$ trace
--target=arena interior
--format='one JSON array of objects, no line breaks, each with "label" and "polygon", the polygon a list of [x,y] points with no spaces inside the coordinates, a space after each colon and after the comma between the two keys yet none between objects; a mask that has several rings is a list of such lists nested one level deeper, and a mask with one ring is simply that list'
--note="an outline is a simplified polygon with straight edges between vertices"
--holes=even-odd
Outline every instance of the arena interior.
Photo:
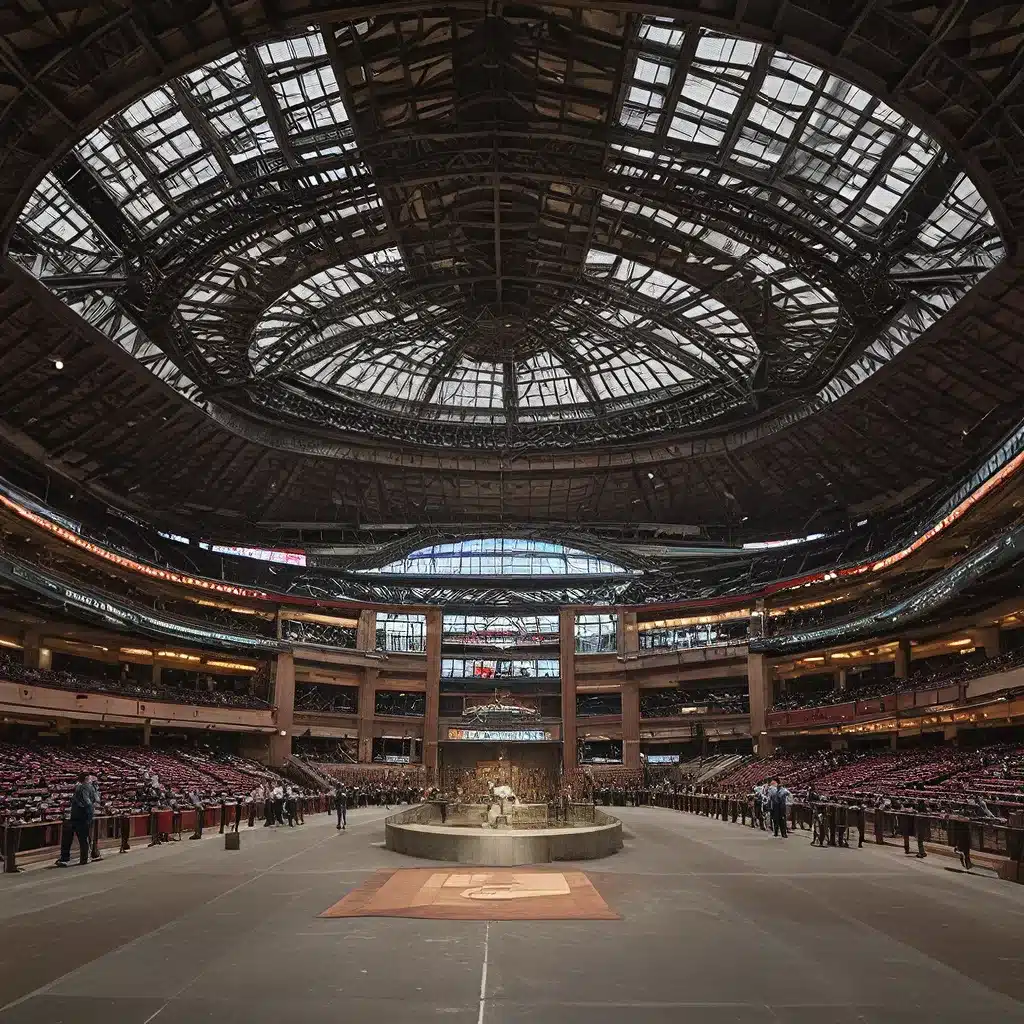
[{"label": "arena interior", "polygon": [[[1024,268],[1024,26],[1019,5],[990,0],[661,0],[660,4],[266,0],[2,0],[0,29],[0,1024],[331,1021],[526,1024],[1024,1021]],[[497,785],[549,813],[595,807],[623,822],[625,848],[607,859],[528,866],[503,888],[484,866],[419,861],[385,847],[386,819],[402,811],[488,804]],[[396,879],[414,879],[399,910],[373,909]],[[531,912],[557,889],[576,910]]]}]

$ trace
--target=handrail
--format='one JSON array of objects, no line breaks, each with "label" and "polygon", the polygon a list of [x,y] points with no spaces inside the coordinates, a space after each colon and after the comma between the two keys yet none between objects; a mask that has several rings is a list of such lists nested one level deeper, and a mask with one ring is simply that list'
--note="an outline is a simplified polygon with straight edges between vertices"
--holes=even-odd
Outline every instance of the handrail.
[{"label": "handrail", "polygon": [[[159,845],[162,835],[181,837],[184,832],[192,831],[197,837],[202,833],[197,820],[198,810],[191,808],[176,810],[162,808],[140,813],[101,815],[93,819],[91,851],[93,857],[100,850],[118,844],[120,852],[128,852],[132,839],[150,838],[150,846]],[[69,827],[69,821],[50,821],[34,822],[6,822],[0,825],[0,850],[3,856],[3,873],[19,873],[18,858],[26,854],[40,856],[59,850],[63,829]],[[266,802],[256,800],[242,805],[242,813],[236,817],[236,800],[207,804],[203,809],[202,828],[219,828],[219,833],[235,829],[236,824],[246,823],[251,829],[257,821],[266,817]],[[331,813],[331,801],[326,793],[298,798],[299,810],[303,813]]]},{"label": "handrail", "polygon": [[[933,844],[948,846],[969,856],[972,850],[1006,859],[1000,867],[1000,877],[1024,882],[1024,814],[1018,806],[1006,807],[1006,820],[920,813],[910,810],[862,809],[825,800],[813,806],[798,800],[787,805],[786,816],[790,828],[811,829],[816,809],[835,816],[831,820],[839,823],[839,828],[859,829],[881,846],[889,838],[915,836]],[[700,793],[679,790],[654,792],[652,802],[657,806],[742,824],[755,823],[753,796],[723,793]]]}]

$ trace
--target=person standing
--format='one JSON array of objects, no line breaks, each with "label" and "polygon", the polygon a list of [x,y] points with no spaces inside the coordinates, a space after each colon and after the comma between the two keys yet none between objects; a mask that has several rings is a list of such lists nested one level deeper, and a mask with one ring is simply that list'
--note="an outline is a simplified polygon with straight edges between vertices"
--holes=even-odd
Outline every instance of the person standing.
[{"label": "person standing", "polygon": [[90,834],[94,816],[95,792],[90,784],[88,773],[82,772],[79,777],[71,799],[69,818],[64,824],[60,854],[55,866],[63,868],[68,867],[73,839],[77,838],[79,843],[80,865],[88,864],[90,851]]},{"label": "person standing", "polygon": [[347,792],[343,784],[338,783],[335,789],[334,795],[337,818],[337,830],[345,830],[347,823]]},{"label": "person standing", "polygon": [[788,801],[790,797],[790,791],[778,780],[772,793],[771,802],[773,834],[777,837],[788,838],[787,815]]},{"label": "person standing", "polygon": [[762,783],[753,788],[752,797],[752,816],[751,827],[765,828],[763,817],[763,796],[765,787]]},{"label": "person standing", "polygon": [[190,795],[190,800],[195,813],[195,829],[193,835],[188,838],[193,840],[197,840],[202,838],[205,810],[198,791],[193,791]]},{"label": "person standing", "polygon": [[102,799],[98,787],[98,779],[95,775],[91,775],[88,780],[93,792],[93,821],[90,825],[91,847],[91,861],[99,861],[103,859],[98,843],[98,830],[95,824],[95,814],[96,810],[102,808]]}]

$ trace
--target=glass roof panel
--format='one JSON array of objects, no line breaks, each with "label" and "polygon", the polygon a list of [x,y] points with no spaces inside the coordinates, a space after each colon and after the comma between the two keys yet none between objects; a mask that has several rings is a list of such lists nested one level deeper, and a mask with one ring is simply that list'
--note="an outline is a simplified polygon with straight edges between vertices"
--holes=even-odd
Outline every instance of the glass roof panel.
[{"label": "glass roof panel", "polygon": [[569,575],[613,575],[633,572],[597,556],[550,542],[513,538],[486,538],[432,545],[415,551],[394,562],[378,568],[360,571],[374,574],[452,576],[463,575],[486,576],[509,575],[530,576]]},{"label": "glass roof panel", "polygon": [[[112,116],[74,146],[70,167],[41,181],[20,215],[19,232],[32,243],[14,254],[79,312],[191,398],[221,386],[246,388],[255,401],[315,384],[318,405],[341,417],[360,404],[373,410],[372,430],[385,430],[381,413],[397,415],[396,437],[427,421],[502,426],[562,422],[597,432],[601,420],[673,408],[657,429],[681,429],[730,416],[740,419],[800,392],[833,399],[868,377],[951,307],[1005,253],[992,217],[974,183],[928,133],[863,88],[772,47],[667,18],[643,17],[619,81],[591,67],[577,79],[581,95],[558,101],[573,62],[563,54],[544,57],[543,96],[528,101],[544,129],[619,116],[601,166],[580,166],[536,196],[521,187],[522,171],[498,176],[497,210],[458,174],[429,170],[434,147],[409,142],[410,127],[419,117],[456,129],[460,95],[444,17],[429,48],[374,20],[315,28],[241,49],[161,85]],[[379,53],[380,82],[361,109],[359,82],[340,87],[335,68],[345,36]],[[142,334],[133,298],[156,289],[165,301],[146,322],[166,325],[167,336]],[[521,207],[543,211],[536,231],[511,230]],[[519,234],[532,240],[521,245],[503,265],[501,240]],[[411,69],[421,69],[432,89],[406,94]],[[396,95],[383,110],[378,92],[385,87]],[[379,195],[374,177],[384,171],[388,187]],[[948,271],[941,286],[921,277]],[[187,375],[169,353],[184,352]]]}]

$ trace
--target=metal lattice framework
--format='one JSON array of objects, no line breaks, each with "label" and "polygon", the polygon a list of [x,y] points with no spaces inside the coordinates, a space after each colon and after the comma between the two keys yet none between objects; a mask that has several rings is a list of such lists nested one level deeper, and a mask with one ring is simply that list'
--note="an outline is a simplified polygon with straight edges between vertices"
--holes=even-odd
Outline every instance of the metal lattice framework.
[{"label": "metal lattice framework", "polygon": [[[208,512],[261,520],[453,518],[727,520],[746,512],[773,522],[912,495],[965,463],[1014,421],[1022,389],[1020,343],[1004,334],[1019,285],[1011,251],[1021,225],[1018,29],[1010,8],[870,3],[846,12],[824,3],[741,5],[710,18],[680,2],[676,18],[585,7],[507,7],[466,2],[412,12],[346,4],[126,3],[62,6],[63,16],[20,0],[0,16],[5,72],[0,201],[11,234],[4,306],[4,440],[123,502],[170,518]],[[56,350],[76,381],[71,388],[38,361]]]}]

